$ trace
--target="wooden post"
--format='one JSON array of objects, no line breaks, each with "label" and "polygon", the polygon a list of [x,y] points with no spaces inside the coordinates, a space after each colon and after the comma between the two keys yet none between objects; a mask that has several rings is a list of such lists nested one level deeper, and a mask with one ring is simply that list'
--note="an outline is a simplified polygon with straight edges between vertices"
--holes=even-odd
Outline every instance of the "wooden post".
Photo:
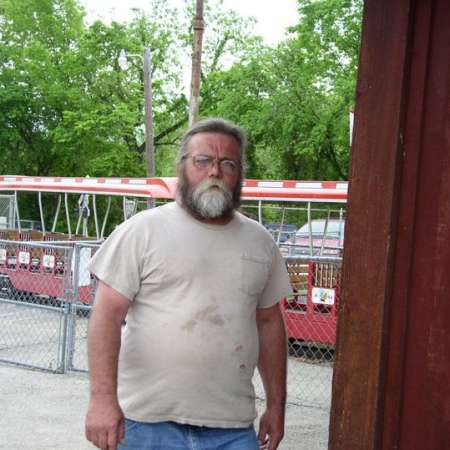
[{"label": "wooden post", "polygon": [[147,177],[154,177],[155,175],[154,143],[153,130],[152,98],[151,68],[151,54],[149,48],[145,48],[143,58],[144,93],[145,107],[145,151],[146,157]]},{"label": "wooden post", "polygon": [[431,0],[424,2],[409,0],[366,0],[365,4],[353,141],[341,302],[339,317],[329,443],[330,450],[446,450],[450,448],[450,391],[447,379],[450,372],[450,277],[447,272],[450,265],[450,66],[450,11],[448,0]]},{"label": "wooden post", "polygon": [[192,126],[197,120],[199,109],[201,66],[201,62],[202,44],[204,28],[203,11],[203,0],[196,0],[196,15],[193,26],[194,30],[193,43],[192,66],[191,85],[189,112],[189,126]]}]

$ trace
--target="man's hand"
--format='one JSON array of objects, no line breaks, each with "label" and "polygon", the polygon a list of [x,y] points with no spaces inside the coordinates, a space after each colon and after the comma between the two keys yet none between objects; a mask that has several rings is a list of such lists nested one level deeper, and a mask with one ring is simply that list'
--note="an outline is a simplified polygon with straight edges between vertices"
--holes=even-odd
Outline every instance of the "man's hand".
[{"label": "man's hand", "polygon": [[258,437],[261,448],[265,450],[276,450],[284,435],[284,419],[285,413],[286,391],[287,353],[287,343],[285,330],[282,316],[278,303],[272,307],[257,310],[256,317],[258,330],[260,351],[258,365],[258,369],[260,373],[266,395],[266,400],[267,408],[260,421],[260,425]]},{"label": "man's hand", "polygon": [[97,447],[103,450],[116,450],[117,444],[123,442],[125,437],[124,416],[117,400],[117,396],[113,394],[99,394],[91,396],[91,400],[86,418],[85,433],[88,440]]},{"label": "man's hand", "polygon": [[284,420],[285,410],[283,406],[274,407],[268,408],[261,417],[260,422],[258,437],[260,448],[266,450],[276,450],[284,435]]},{"label": "man's hand", "polygon": [[129,307],[130,301],[105,283],[100,281],[97,290],[93,312],[89,321],[88,344],[88,354],[90,374],[90,403],[86,418],[85,437],[101,450],[116,450],[117,443],[124,439],[124,416],[117,399],[117,373],[118,359],[121,343],[121,328]]}]

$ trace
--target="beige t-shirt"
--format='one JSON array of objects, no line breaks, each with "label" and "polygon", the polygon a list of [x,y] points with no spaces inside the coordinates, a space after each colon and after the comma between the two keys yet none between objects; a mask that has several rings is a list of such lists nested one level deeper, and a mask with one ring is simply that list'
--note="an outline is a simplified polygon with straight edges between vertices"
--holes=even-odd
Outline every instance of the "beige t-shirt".
[{"label": "beige t-shirt", "polygon": [[115,230],[91,260],[90,269],[97,277],[129,299],[131,303],[123,332],[119,363],[118,391],[119,401],[126,417],[136,421],[151,422],[168,421],[214,427],[245,427],[250,425],[256,417],[254,388],[251,381],[258,357],[258,339],[255,318],[256,309],[269,307],[291,292],[285,264],[272,238],[262,226],[239,213],[226,225],[207,225],[194,219],[175,202],[135,215]]}]

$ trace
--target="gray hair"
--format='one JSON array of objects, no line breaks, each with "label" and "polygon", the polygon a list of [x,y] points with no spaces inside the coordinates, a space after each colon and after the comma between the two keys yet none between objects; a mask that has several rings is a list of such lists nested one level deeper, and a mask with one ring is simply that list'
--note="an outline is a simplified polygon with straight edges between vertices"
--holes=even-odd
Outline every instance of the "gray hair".
[{"label": "gray hair", "polygon": [[200,133],[220,133],[234,138],[239,145],[240,155],[240,161],[239,159],[241,177],[243,177],[246,168],[245,157],[245,152],[247,145],[247,139],[244,130],[235,124],[222,118],[208,118],[194,124],[191,128],[186,131],[182,138],[177,159],[177,166],[181,165],[188,154],[188,145],[192,137]]}]

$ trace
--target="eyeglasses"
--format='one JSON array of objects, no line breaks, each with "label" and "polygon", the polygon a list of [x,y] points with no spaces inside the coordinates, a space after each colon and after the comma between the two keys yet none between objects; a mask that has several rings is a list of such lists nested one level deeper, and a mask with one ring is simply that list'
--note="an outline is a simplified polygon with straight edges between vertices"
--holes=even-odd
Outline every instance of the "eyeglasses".
[{"label": "eyeglasses", "polygon": [[[213,166],[217,158],[207,155],[195,155],[191,156],[185,156],[185,159],[191,158],[195,167],[201,170],[210,170]],[[236,161],[229,159],[226,158],[218,160],[220,168],[225,174],[234,174],[237,169],[238,165]]]}]

